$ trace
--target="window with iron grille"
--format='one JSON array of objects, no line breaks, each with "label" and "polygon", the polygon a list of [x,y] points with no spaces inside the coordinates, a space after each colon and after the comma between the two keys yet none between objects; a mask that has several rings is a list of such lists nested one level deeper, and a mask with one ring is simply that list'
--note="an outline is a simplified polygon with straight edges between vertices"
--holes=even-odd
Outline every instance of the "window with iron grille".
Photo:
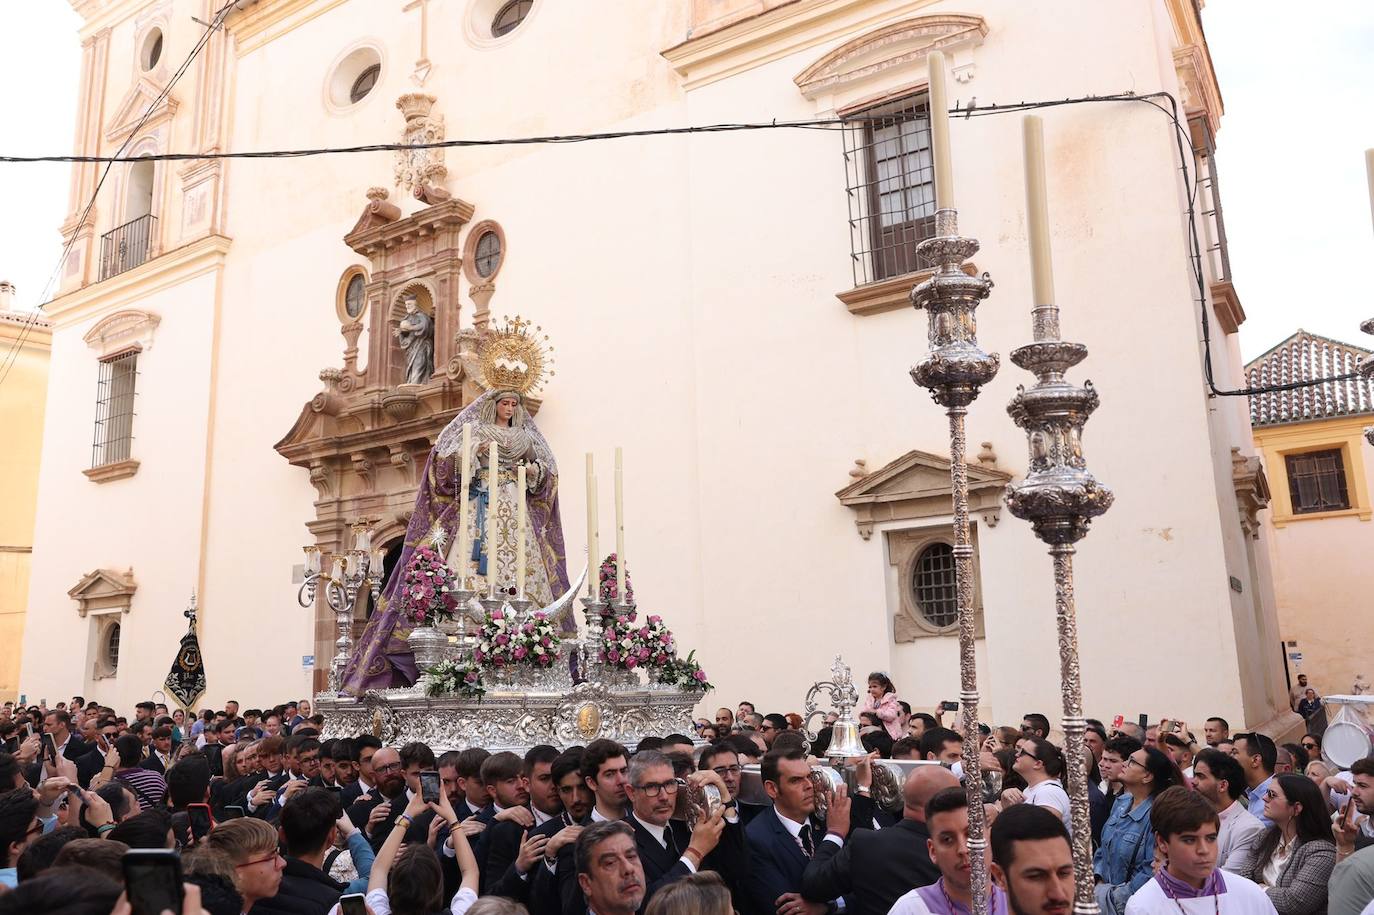
[{"label": "window with iron grille", "polygon": [[933,235],[935,207],[934,172],[926,94],[903,98],[849,115],[843,133],[853,275],[856,286],[927,269],[931,265],[917,256],[916,244]]},{"label": "window with iron grille", "polygon": [[936,628],[946,628],[957,624],[957,594],[953,548],[949,543],[937,542],[923,549],[912,568],[912,590],[916,607],[927,624]]},{"label": "window with iron grille", "polygon": [[1348,509],[1350,505],[1341,449],[1296,454],[1285,457],[1289,486],[1290,497],[1293,514],[1300,514]]},{"label": "window with iron grille", "polygon": [[130,459],[138,351],[130,351],[100,361],[99,370],[92,461],[92,468]]}]

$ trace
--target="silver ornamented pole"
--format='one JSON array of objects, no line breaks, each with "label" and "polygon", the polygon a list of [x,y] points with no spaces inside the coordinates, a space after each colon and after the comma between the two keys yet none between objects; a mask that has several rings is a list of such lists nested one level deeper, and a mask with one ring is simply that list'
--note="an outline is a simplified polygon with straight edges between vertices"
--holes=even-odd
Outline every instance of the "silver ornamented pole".
[{"label": "silver ornamented pole", "polygon": [[1007,411],[1028,436],[1029,470],[1025,479],[1006,488],[1006,503],[1012,515],[1030,522],[1037,537],[1048,544],[1053,565],[1067,782],[1071,811],[1076,915],[1096,915],[1100,909],[1095,901],[1080,664],[1078,651],[1073,571],[1074,544],[1086,535],[1091,519],[1104,513],[1113,503],[1113,494],[1088,472],[1081,445],[1083,427],[1100,400],[1090,381],[1079,387],[1064,380],[1065,372],[1088,356],[1086,345],[1061,341],[1058,308],[1054,302],[1044,188],[1043,145],[1038,116],[1025,118],[1027,187],[1034,295],[1032,319],[1034,342],[1012,351],[1011,361],[1037,377],[1030,390],[1020,386]]},{"label": "silver ornamented pole", "polygon": [[988,897],[986,823],[983,802],[983,783],[979,762],[978,706],[980,699],[977,683],[972,555],[969,524],[965,420],[968,405],[977,397],[981,386],[993,378],[1000,367],[997,355],[983,352],[977,344],[975,309],[992,289],[991,279],[964,274],[961,264],[980,249],[977,240],[959,236],[957,210],[943,207],[935,215],[935,236],[918,245],[917,254],[935,264],[934,274],[911,291],[912,305],[928,312],[929,353],[910,371],[914,381],[929,390],[934,401],[945,408],[949,419],[952,497],[954,509],[954,547],[961,688],[960,697],[963,740],[963,769],[968,795],[971,898],[971,915],[987,915]]}]

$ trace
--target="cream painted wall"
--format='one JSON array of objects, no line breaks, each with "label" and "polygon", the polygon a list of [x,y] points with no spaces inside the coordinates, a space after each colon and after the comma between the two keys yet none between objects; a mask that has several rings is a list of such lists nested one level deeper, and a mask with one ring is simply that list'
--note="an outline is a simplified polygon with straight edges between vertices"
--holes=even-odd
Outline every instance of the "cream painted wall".
[{"label": "cream painted wall", "polygon": [[45,321],[31,322],[28,314],[0,311],[0,352],[7,354],[23,340],[0,389],[0,425],[4,443],[0,450],[0,700],[16,700],[31,560],[44,415],[50,356],[50,331]]},{"label": "cream painted wall", "polygon": [[[907,310],[855,318],[834,296],[852,286],[840,136],[823,130],[761,132],[448,151],[449,189],[503,226],[509,249],[490,308],[538,320],[558,347],[558,370],[538,419],[571,480],[562,497],[570,558],[584,551],[581,461],[590,450],[607,469],[615,444],[626,450],[628,555],[644,610],[663,613],[720,688],[702,707],[753,699],[761,709],[793,710],[837,650],[859,671],[887,668],[912,704],[925,708],[958,693],[954,639],[893,645],[883,536],[863,541],[835,495],[858,457],[875,469],[912,448],[945,452],[945,418],[905,373],[925,349],[925,316]],[[93,566],[133,567],[139,580],[115,702],[147,694],[165,675],[186,594],[203,558],[203,643],[211,685],[204,702],[266,703],[306,689],[299,656],[312,649],[311,624],[290,580],[315,492],[272,448],[319,386],[318,370],[342,361],[333,298],[340,273],[359,259],[340,242],[361,211],[368,186],[392,186],[391,156],[373,153],[298,161],[242,161],[226,166],[228,251],[218,286],[208,277],[142,301],[165,319],[140,381],[137,456],[149,455],[137,478],[93,488],[80,474],[88,445],[94,362],[75,325],[59,334],[48,436],[62,445],[43,470],[39,539],[54,548],[36,568],[31,606],[44,608],[44,626],[26,642],[25,682],[62,693],[80,672],[59,650],[83,627],[64,591]],[[1203,391],[1171,125],[1141,103],[1057,108],[1046,113],[1056,272],[1066,334],[1092,348],[1074,377],[1093,379],[1104,399],[1086,434],[1090,465],[1118,499],[1080,548],[1078,588],[1087,714],[1264,719],[1242,695],[1240,668],[1265,662],[1238,645],[1226,569],[1234,561],[1237,519],[1223,467],[1247,434],[1213,417]],[[631,4],[591,21],[573,5],[549,3],[498,47],[473,48],[462,39],[464,2],[431,2],[430,91],[452,137],[514,136],[826,116],[839,101],[804,99],[792,77],[852,34],[843,33],[688,92],[659,52],[683,39],[688,4]],[[361,14],[367,3],[307,4],[319,13],[229,61],[227,144],[236,150],[348,144],[399,137],[395,96],[410,90],[417,17]],[[1110,7],[1079,0],[1051,21],[1009,0],[978,5],[990,25],[973,82],[954,91],[987,102],[1162,89],[1177,92],[1161,4]],[[1048,556],[1024,524],[1004,513],[998,526],[978,531],[987,638],[980,651],[985,712],[1000,724],[1033,709],[1058,719],[1058,671]],[[963,228],[984,243],[975,260],[998,284],[979,316],[984,348],[1005,354],[1030,336],[1018,118],[957,120],[953,132]],[[1003,408],[1027,374],[1007,363],[969,413],[970,442],[993,441],[1003,469],[1024,473],[1024,439]],[[380,87],[346,114],[328,114],[320,98],[329,63],[364,39],[384,49]],[[895,16],[967,8],[881,0],[867,9]],[[1163,657],[1141,647],[1144,631],[1189,633]],[[78,514],[88,521],[65,550],[63,518]],[[393,193],[407,213],[419,203]]]}]

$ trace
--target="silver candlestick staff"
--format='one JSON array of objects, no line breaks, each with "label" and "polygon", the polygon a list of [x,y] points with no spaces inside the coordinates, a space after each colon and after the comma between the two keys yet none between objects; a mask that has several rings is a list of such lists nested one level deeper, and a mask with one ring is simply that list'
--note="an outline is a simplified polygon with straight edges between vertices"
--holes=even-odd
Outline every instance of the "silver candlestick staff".
[{"label": "silver candlestick staff", "polygon": [[1081,447],[1082,430],[1100,400],[1090,381],[1079,387],[1066,381],[1063,373],[1087,357],[1086,345],[1061,341],[1050,266],[1040,118],[1029,115],[1025,120],[1027,192],[1035,305],[1032,312],[1033,342],[1011,352],[1011,361],[1037,376],[1031,389],[1020,387],[1007,412],[1028,435],[1029,469],[1024,481],[1007,485],[1006,503],[1011,514],[1030,522],[1037,537],[1048,544],[1053,564],[1067,781],[1071,812],[1076,915],[1094,915],[1100,910],[1095,900],[1081,676],[1078,650],[1073,570],[1074,544],[1087,533],[1091,519],[1104,513],[1113,503],[1113,494],[1088,472]]},{"label": "silver candlestick staff", "polygon": [[983,352],[977,343],[975,309],[992,289],[991,279],[964,274],[961,264],[980,249],[977,240],[959,236],[957,210],[943,207],[935,213],[935,236],[917,245],[917,255],[936,263],[933,275],[911,291],[912,305],[928,312],[929,353],[910,372],[916,383],[928,389],[935,402],[946,408],[949,424],[952,493],[954,513],[954,548],[961,690],[961,723],[965,738],[963,745],[963,770],[968,793],[970,872],[972,895],[971,915],[983,915],[987,912],[986,825],[983,802],[983,785],[979,763],[978,718],[979,695],[976,669],[972,555],[969,521],[965,420],[968,405],[977,397],[981,386],[993,378],[1000,367],[997,355]]},{"label": "silver candlestick staff", "polygon": [[344,554],[333,556],[334,562],[328,574],[322,570],[322,554],[316,546],[304,547],[307,559],[304,582],[298,593],[298,602],[304,609],[314,606],[320,578],[324,579],[326,601],[335,614],[337,628],[336,653],[331,663],[329,689],[336,693],[341,689],[344,671],[351,656],[353,644],[351,635],[352,615],[358,593],[365,588],[370,589],[374,603],[379,599],[384,565],[382,550],[371,548],[371,535],[368,522],[360,521],[352,525],[355,546]]}]

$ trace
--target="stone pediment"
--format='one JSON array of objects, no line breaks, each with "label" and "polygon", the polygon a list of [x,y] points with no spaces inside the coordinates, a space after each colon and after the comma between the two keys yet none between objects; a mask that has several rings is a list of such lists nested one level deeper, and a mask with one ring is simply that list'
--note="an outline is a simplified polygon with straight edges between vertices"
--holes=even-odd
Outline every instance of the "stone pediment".
[{"label": "stone pediment", "polygon": [[[133,87],[118,106],[106,129],[105,139],[109,142],[117,142],[125,138],[137,127],[142,131],[147,131],[168,120],[175,114],[179,103],[170,93],[159,101],[162,91],[150,78],[142,77]],[[140,127],[140,122],[155,102],[156,106]]]},{"label": "stone pediment", "polygon": [[958,81],[966,82],[973,77],[972,50],[981,45],[988,30],[987,22],[980,16],[950,13],[909,18],[874,29],[834,49],[793,78],[804,96],[811,98],[836,91],[895,69],[906,71],[918,66],[923,67],[926,56],[933,50],[943,50],[950,59],[953,74]]},{"label": "stone pediment", "polygon": [[[953,513],[949,459],[915,449],[836,492],[836,498],[857,513],[856,524],[863,539],[868,540],[876,523],[912,521],[924,518],[949,516]],[[970,513],[983,514],[983,521],[990,527],[995,526],[1000,515],[1001,495],[1011,476],[989,464],[968,464]]]},{"label": "stone pediment", "polygon": [[83,618],[90,612],[128,612],[137,587],[131,568],[124,572],[107,569],[96,569],[86,575],[68,592],[68,596],[78,603],[78,611]]}]

